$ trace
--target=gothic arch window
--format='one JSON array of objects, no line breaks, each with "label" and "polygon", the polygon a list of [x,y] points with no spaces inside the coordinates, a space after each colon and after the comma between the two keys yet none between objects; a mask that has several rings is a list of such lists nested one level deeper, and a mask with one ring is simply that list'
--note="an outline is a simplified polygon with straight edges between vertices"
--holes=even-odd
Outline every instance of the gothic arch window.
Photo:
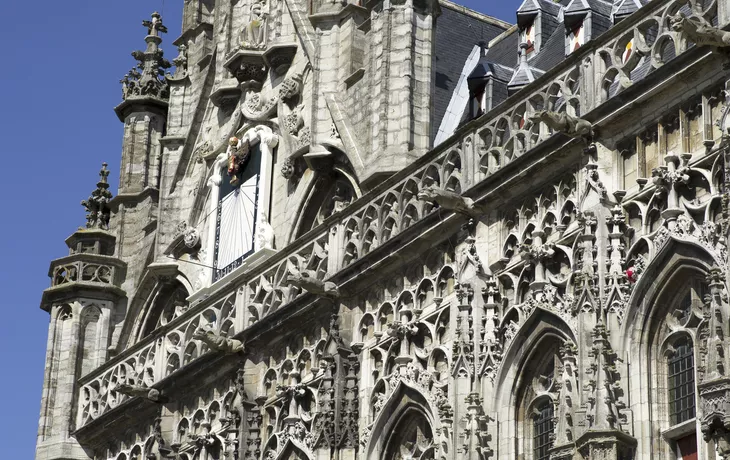
[{"label": "gothic arch window", "polygon": [[434,451],[435,447],[434,442],[434,438],[432,429],[424,414],[417,410],[411,409],[402,414],[400,420],[392,431],[382,460],[432,460],[435,458]]},{"label": "gothic arch window", "polygon": [[697,350],[695,345],[699,331],[702,327],[703,298],[707,290],[703,277],[685,272],[675,278],[684,281],[677,284],[675,289],[662,293],[655,305],[658,315],[665,320],[660,321],[653,341],[658,345],[656,349],[662,356],[649,356],[656,367],[655,374],[658,388],[654,389],[656,401],[652,408],[653,413],[652,417],[660,428],[664,443],[659,447],[661,458],[696,459],[698,455],[697,425],[696,414]]},{"label": "gothic arch window", "polygon": [[520,441],[518,454],[526,460],[548,460],[550,456],[549,451],[553,446],[555,423],[555,402],[557,398],[557,389],[555,383],[556,372],[562,367],[558,352],[561,342],[557,337],[549,337],[538,346],[526,363],[519,393],[517,421],[518,425],[516,432]]}]

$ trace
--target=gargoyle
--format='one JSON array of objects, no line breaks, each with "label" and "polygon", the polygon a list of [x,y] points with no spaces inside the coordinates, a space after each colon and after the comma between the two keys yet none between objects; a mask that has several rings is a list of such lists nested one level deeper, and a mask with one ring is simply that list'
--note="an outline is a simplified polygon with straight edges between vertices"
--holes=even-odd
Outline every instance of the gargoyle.
[{"label": "gargoyle", "polygon": [[721,48],[730,46],[730,32],[724,31],[705,23],[700,19],[696,17],[686,17],[681,11],[678,14],[669,18],[670,25],[674,31],[681,33],[689,40],[700,46],[704,45],[708,45]]},{"label": "gargoyle", "polygon": [[241,353],[244,351],[244,346],[242,342],[238,340],[229,338],[222,336],[211,330],[200,328],[193,334],[192,339],[199,340],[207,345],[212,350],[228,354]]},{"label": "gargoyle", "polygon": [[132,397],[139,397],[157,403],[162,403],[167,402],[167,398],[162,395],[160,391],[154,388],[150,388],[122,383],[115,386],[114,391]]},{"label": "gargoyle", "polygon": [[481,206],[474,203],[472,199],[460,195],[454,192],[445,190],[431,185],[424,188],[418,192],[417,197],[419,201],[433,202],[437,204],[442,208],[448,210],[461,213],[474,218],[480,217],[484,212]]},{"label": "gargoyle", "polygon": [[538,111],[527,119],[532,123],[543,122],[554,131],[560,132],[572,138],[582,138],[587,144],[591,141],[594,135],[593,127],[591,123],[583,119],[574,117],[564,112]]},{"label": "gargoyle", "polygon": [[322,281],[317,278],[314,273],[308,270],[302,270],[297,273],[290,274],[287,278],[287,283],[290,285],[295,286],[317,296],[336,298],[340,295],[338,287],[335,283],[327,281]]}]

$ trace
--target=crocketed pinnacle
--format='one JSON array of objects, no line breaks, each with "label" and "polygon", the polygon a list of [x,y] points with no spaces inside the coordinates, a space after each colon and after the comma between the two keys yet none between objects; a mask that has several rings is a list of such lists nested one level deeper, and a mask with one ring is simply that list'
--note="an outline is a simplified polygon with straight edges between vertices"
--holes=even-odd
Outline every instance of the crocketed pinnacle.
[{"label": "crocketed pinnacle", "polygon": [[164,77],[166,69],[171,68],[171,63],[163,57],[164,53],[160,46],[162,42],[161,33],[167,33],[167,29],[163,24],[160,13],[154,12],[151,16],[152,20],[146,20],[141,23],[147,30],[145,41],[147,45],[145,51],[132,51],[132,56],[138,61],[137,65],[126,74],[121,81],[123,88],[123,100],[140,97],[151,97],[163,100],[169,99],[169,85]]},{"label": "crocketed pinnacle", "polygon": [[81,205],[85,207],[86,211],[86,227],[90,229],[95,228],[106,230],[109,228],[109,224],[111,212],[109,205],[113,194],[109,191],[108,177],[109,172],[107,163],[103,163],[102,168],[99,173],[100,179],[97,186],[88,199],[81,202]]}]

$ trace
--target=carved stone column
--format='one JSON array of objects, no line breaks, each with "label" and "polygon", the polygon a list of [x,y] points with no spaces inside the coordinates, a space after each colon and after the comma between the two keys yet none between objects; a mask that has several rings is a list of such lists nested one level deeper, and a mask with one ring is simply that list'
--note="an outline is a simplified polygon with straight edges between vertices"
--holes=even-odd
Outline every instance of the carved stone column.
[{"label": "carved stone column", "polygon": [[708,442],[712,441],[719,460],[730,460],[730,378],[726,376],[725,366],[727,343],[726,317],[724,305],[724,278],[722,270],[713,268],[707,279],[710,286],[710,295],[706,304],[705,318],[709,321],[705,360],[704,365],[707,378],[698,385],[700,404],[699,416],[704,439]]},{"label": "carved stone column", "polygon": [[620,377],[617,370],[617,357],[610,344],[606,327],[600,321],[593,330],[593,345],[588,356],[592,361],[588,375],[589,380],[584,389],[587,401],[586,414],[587,430],[576,441],[576,448],[584,460],[617,460],[630,457],[637,443],[635,439],[623,430],[622,425],[626,422],[621,411],[625,406],[622,400],[623,391],[620,384]]}]

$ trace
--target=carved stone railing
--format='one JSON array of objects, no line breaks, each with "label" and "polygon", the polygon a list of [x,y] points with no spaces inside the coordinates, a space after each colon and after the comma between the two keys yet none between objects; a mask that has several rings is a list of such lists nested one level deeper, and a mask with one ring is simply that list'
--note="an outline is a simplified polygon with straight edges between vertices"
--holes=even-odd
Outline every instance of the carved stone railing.
[{"label": "carved stone railing", "polygon": [[[191,335],[201,326],[232,337],[285,307],[304,293],[289,284],[289,276],[305,271],[322,281],[330,278],[437,211],[443,218],[454,213],[427,200],[419,200],[419,194],[426,186],[462,194],[489,178],[498,182],[503,169],[511,163],[524,162],[529,153],[555,135],[544,123],[527,120],[540,109],[582,117],[673,58],[690,49],[684,39],[670,27],[669,17],[681,10],[687,13],[705,11],[701,8],[680,7],[675,0],[655,0],[593,41],[583,46],[537,80],[483,116],[465,125],[449,139],[407,168],[392,176],[346,208],[333,214],[320,225],[261,263],[242,273],[233,273],[206,290],[206,296],[184,314],[82,379],[79,398],[78,426],[82,427],[128,399],[113,389],[119,382],[152,387],[199,358],[207,349]],[[635,40],[636,57],[622,55],[629,40]],[[670,41],[678,44],[672,53],[667,46]],[[552,143],[550,148],[560,147],[564,143]]]},{"label": "carved stone railing", "polygon": [[241,324],[237,321],[235,304],[236,294],[233,293],[208,303],[201,309],[190,310],[183,315],[159,329],[152,335],[146,338],[82,379],[79,400],[78,427],[83,426],[109,410],[131,398],[115,390],[118,385],[125,384],[136,386],[151,387],[192,362],[208,351],[207,346],[192,337],[198,329],[212,330],[217,333],[231,337],[241,330]]},{"label": "carved stone railing", "polygon": [[[51,277],[53,287],[76,282],[100,284],[113,285],[118,285],[120,280],[119,271],[120,267],[114,264],[114,259],[104,260],[106,256],[96,256],[84,255],[82,256],[72,256],[62,259],[57,260],[52,269]],[[93,261],[89,261],[88,258],[98,258],[103,260]]]}]

